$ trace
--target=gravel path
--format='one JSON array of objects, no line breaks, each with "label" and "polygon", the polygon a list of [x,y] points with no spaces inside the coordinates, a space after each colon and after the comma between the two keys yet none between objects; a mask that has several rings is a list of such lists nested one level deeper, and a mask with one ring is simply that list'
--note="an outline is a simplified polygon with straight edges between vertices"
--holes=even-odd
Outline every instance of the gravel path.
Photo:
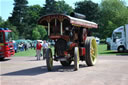
[{"label": "gravel path", "polygon": [[53,71],[49,72],[47,70],[45,60],[37,61],[36,62],[35,57],[12,57],[4,61],[0,61],[0,85],[128,85],[128,56],[124,56],[108,55],[100,55],[98,61],[96,65],[92,67],[87,67],[85,63],[86,62],[80,62],[80,67],[79,71],[73,71],[73,63],[72,61],[72,65],[68,67],[62,67],[59,62],[54,62],[54,67]]}]

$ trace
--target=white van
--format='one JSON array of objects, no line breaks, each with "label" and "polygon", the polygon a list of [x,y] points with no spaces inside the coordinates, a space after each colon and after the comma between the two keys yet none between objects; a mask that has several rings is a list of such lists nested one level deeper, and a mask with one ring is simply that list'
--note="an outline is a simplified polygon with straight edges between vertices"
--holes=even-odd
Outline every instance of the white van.
[{"label": "white van", "polygon": [[126,26],[121,26],[115,29],[112,34],[111,41],[111,47],[110,45],[111,50],[117,50],[119,52],[123,52],[127,50],[128,50],[128,24],[124,25]]}]

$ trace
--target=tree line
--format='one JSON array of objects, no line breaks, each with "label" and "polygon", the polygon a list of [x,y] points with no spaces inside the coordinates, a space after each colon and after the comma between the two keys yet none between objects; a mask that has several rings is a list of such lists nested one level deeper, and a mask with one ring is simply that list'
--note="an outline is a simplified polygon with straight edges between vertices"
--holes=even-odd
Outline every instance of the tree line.
[{"label": "tree line", "polygon": [[38,19],[42,16],[47,14],[56,13],[66,14],[69,15],[72,11],[77,12],[86,15],[86,20],[93,21],[97,23],[98,25],[98,29],[91,29],[93,35],[101,38],[104,39],[111,36],[113,30],[118,27],[125,24],[128,24],[128,8],[123,0],[101,0],[103,1],[99,4],[94,2],[90,0],[82,0],[75,3],[75,8],[73,8],[63,0],[58,1],[52,0],[46,0],[44,5],[43,3],[42,6],[38,5],[36,5],[28,6],[28,1],[26,0],[14,0],[14,7],[10,17],[5,21],[1,19],[3,18],[1,16],[0,19],[0,27],[8,28],[12,30],[13,31],[14,39],[20,39],[22,38],[35,40],[36,39],[43,39],[41,40],[47,39],[47,30],[43,29],[44,27],[37,24]]}]

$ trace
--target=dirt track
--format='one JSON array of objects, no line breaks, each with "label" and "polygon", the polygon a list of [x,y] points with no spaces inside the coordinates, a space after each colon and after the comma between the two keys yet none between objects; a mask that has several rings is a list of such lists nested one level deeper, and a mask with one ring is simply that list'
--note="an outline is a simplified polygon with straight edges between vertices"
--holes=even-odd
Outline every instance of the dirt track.
[{"label": "dirt track", "polygon": [[97,63],[96,66],[91,67],[87,67],[85,63],[86,62],[80,62],[80,67],[79,71],[73,71],[73,63],[72,61],[72,65],[68,67],[62,67],[59,62],[54,62],[54,68],[52,72],[48,72],[46,68],[45,60],[37,61],[36,62],[35,57],[12,57],[9,59],[4,60],[6,61],[0,61],[0,85],[128,85],[128,56],[122,56],[102,55],[101,57],[100,55]]}]

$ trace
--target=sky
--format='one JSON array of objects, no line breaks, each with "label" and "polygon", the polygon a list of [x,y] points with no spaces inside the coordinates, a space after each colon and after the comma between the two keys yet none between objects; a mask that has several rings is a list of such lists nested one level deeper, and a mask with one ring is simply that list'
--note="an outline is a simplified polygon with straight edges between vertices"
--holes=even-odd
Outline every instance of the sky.
[{"label": "sky", "polygon": [[[14,5],[13,6],[14,0],[0,0],[0,16],[1,16],[3,20],[7,20],[10,15],[11,17],[11,15]],[[28,0],[29,4],[27,5],[31,5],[40,4],[38,5],[43,6],[44,3],[45,5],[45,0]],[[78,1],[83,1],[81,0],[64,0],[65,2],[74,8],[74,3]],[[91,0],[96,3],[100,3],[102,1],[100,0]],[[55,0],[57,1],[59,0]],[[127,1],[128,0],[126,0],[126,1]]]}]

